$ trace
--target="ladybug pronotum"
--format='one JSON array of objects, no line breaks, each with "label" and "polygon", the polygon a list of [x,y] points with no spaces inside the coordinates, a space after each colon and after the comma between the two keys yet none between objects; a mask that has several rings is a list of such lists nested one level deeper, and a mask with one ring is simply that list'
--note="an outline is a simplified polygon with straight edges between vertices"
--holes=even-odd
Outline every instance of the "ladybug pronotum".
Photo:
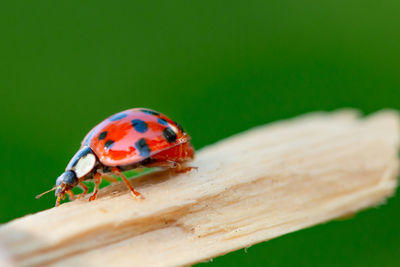
[{"label": "ladybug pronotum", "polygon": [[179,124],[173,121],[166,116],[153,110],[144,108],[135,108],[118,113],[109,117],[93,128],[86,136],[82,142],[79,150],[73,157],[62,174],[56,179],[56,184],[52,189],[37,196],[37,198],[48,192],[55,190],[56,199],[56,206],[60,206],[60,201],[65,198],[65,194],[69,195],[70,199],[74,199],[74,195],[71,189],[79,186],[83,191],[79,197],[85,196],[88,190],[87,186],[82,182],[91,179],[95,182],[94,193],[90,196],[89,201],[96,199],[101,180],[105,179],[112,182],[117,180],[108,174],[119,175],[134,197],[142,197],[140,193],[134,190],[128,180],[122,172],[142,167],[154,167],[171,168],[178,172],[186,172],[195,167],[184,167],[182,164],[194,158],[194,149],[190,142],[190,137]]}]

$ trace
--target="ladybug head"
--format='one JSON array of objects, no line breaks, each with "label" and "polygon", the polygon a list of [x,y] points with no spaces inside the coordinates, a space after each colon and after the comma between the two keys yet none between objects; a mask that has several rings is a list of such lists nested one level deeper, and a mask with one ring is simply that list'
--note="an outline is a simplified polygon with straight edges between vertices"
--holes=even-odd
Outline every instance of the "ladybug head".
[{"label": "ladybug head", "polygon": [[47,193],[55,190],[55,194],[57,198],[56,205],[57,206],[59,205],[61,200],[65,199],[65,193],[67,193],[80,182],[93,176],[93,174],[96,170],[96,166],[98,162],[97,158],[93,152],[90,147],[84,146],[77,152],[66,167],[66,171],[59,176],[56,181],[56,185],[51,189],[35,197],[38,198]]},{"label": "ladybug head", "polygon": [[63,172],[56,180],[55,194],[57,198],[56,205],[58,206],[61,200],[65,198],[65,192],[69,190],[77,185],[79,181],[74,171],[70,170]]},{"label": "ladybug head", "polygon": [[98,161],[95,155],[90,147],[84,146],[76,153],[70,161],[66,168],[66,171],[59,176],[56,181],[56,188],[55,194],[57,198],[56,205],[57,207],[61,200],[65,198],[65,193],[67,192],[77,185],[81,181],[88,177],[91,177],[94,171],[95,171],[95,167]]},{"label": "ladybug head", "polygon": [[70,171],[66,171],[59,176],[56,181],[56,185],[51,189],[43,193],[36,196],[37,199],[44,195],[45,194],[55,190],[55,194],[57,198],[56,205],[57,206],[59,205],[61,200],[65,198],[65,193],[72,188],[78,184],[78,179],[74,171],[68,170]]}]

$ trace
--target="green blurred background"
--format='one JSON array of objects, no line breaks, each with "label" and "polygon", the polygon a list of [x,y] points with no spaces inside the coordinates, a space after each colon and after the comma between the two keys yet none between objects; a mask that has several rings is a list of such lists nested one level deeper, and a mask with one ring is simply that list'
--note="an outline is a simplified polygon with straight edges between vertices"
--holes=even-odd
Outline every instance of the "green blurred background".
[{"label": "green blurred background", "polygon": [[[382,108],[399,108],[400,70],[400,1],[341,0],[337,1],[275,1],[141,1],[37,1],[4,1],[0,6],[0,92],[1,105],[0,158],[2,164],[2,188],[0,198],[0,223],[51,207],[55,204],[52,193],[36,201],[34,196],[52,185],[78,147],[82,138],[96,123],[113,113],[133,107],[148,107],[161,111],[181,123],[192,136],[195,147],[199,148],[254,126],[316,110],[330,110],[342,107],[357,107],[367,114]],[[294,233],[252,247],[246,252],[241,250],[213,260],[210,266],[325,266],[400,266],[400,198],[389,199],[386,205],[366,211],[349,220],[332,222]]]}]

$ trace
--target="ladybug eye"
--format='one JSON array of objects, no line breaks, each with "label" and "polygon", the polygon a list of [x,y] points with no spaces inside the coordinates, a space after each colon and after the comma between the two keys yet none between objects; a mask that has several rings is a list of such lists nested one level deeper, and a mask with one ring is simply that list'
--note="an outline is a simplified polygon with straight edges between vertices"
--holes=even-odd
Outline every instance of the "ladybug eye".
[{"label": "ladybug eye", "polygon": [[56,186],[62,185],[61,184],[63,180],[63,175],[61,175],[57,178],[56,182]]}]

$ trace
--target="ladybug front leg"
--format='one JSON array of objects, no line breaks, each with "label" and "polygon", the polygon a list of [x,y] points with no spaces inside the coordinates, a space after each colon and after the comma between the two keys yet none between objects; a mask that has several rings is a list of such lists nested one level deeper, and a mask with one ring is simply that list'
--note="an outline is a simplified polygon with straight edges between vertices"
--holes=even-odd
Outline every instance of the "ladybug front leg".
[{"label": "ladybug front leg", "polygon": [[83,191],[80,195],[79,193],[78,199],[82,198],[86,195],[88,191],[88,187],[82,182],[81,181],[78,185],[79,188],[83,190]]},{"label": "ladybug front leg", "polygon": [[135,191],[133,187],[132,186],[129,181],[121,171],[119,168],[115,167],[113,167],[111,171],[112,171],[113,174],[118,176],[121,177],[121,178],[125,184],[129,189],[131,193],[134,197],[138,197],[144,199],[144,198],[139,192]]},{"label": "ladybug front leg", "polygon": [[57,207],[60,206],[61,200],[63,200],[65,198],[64,195],[65,194],[59,194],[57,197],[55,206]]},{"label": "ladybug front leg", "polygon": [[89,201],[92,201],[96,199],[97,194],[99,190],[99,186],[101,182],[101,178],[102,174],[98,172],[98,173],[95,174],[93,178],[95,183],[95,187],[92,195],[90,196]]},{"label": "ladybug front leg", "polygon": [[75,200],[75,195],[71,190],[67,190],[66,192],[69,197],[70,202],[71,201]]}]

